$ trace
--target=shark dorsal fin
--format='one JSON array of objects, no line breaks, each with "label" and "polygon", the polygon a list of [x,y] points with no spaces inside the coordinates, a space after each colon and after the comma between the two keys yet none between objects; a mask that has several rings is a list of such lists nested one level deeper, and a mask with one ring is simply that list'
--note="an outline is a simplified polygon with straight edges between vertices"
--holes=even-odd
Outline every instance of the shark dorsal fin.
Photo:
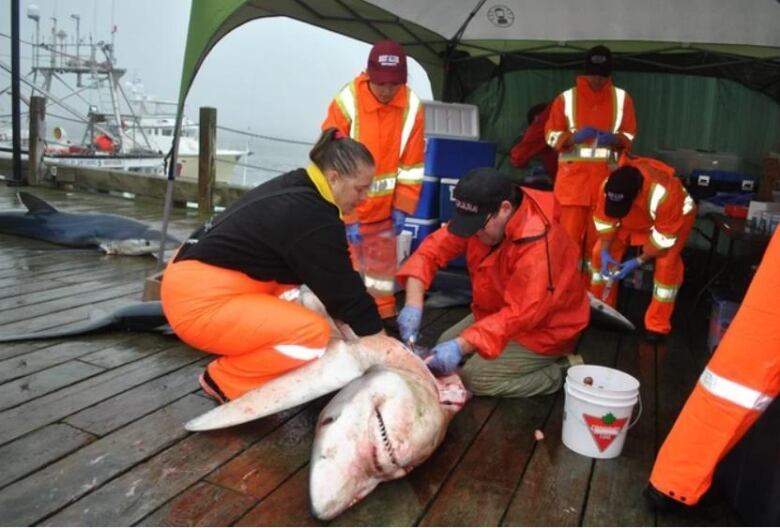
[{"label": "shark dorsal fin", "polygon": [[25,205],[30,213],[37,214],[56,213],[57,211],[55,208],[43,200],[32,195],[26,192],[19,192],[18,195],[19,200]]}]

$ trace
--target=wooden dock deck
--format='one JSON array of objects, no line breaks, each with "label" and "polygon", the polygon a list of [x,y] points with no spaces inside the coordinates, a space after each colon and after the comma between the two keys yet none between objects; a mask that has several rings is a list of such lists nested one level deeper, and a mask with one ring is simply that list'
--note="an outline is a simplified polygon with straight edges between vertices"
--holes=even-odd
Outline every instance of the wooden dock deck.
[{"label": "wooden dock deck", "polygon": [[[328,398],[240,427],[212,433],[189,434],[182,424],[216,405],[200,392],[196,377],[210,358],[173,338],[151,334],[111,333],[0,345],[0,525],[320,525],[308,510],[308,462],[316,417]],[[597,461],[569,451],[560,441],[563,394],[523,399],[474,398],[454,420],[443,444],[427,462],[403,479],[384,484],[332,523],[341,525],[737,525],[741,522],[723,501],[713,500],[685,514],[660,514],[646,509],[641,495],[658,448],[706,362],[706,323],[701,306],[694,312],[682,302],[675,331],[665,344],[651,345],[632,335],[588,329],[578,347],[586,362],[616,367],[639,378],[645,411],[629,434],[621,457]],[[69,325],[89,318],[92,311],[108,311],[140,299],[144,279],[155,270],[153,258],[105,256],[96,251],[66,249],[32,240],[0,235],[0,334],[21,333]],[[66,211],[113,212],[159,225],[162,205],[101,194],[73,193],[37,188],[28,190]],[[422,344],[430,344],[439,333],[466,314],[466,308],[427,310]],[[184,238],[199,222],[194,212],[175,210],[170,231]],[[647,298],[627,296],[626,313],[639,322]],[[15,208],[14,189],[0,185],[0,210]],[[546,438],[537,443],[532,432],[541,428]]]}]

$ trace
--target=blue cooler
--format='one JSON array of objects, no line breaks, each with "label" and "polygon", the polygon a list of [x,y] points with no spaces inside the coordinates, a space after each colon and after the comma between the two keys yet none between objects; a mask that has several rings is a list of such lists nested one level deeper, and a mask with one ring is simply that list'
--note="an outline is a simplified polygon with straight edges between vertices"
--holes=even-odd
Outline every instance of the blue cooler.
[{"label": "blue cooler", "polygon": [[403,230],[412,233],[411,250],[412,253],[418,248],[423,239],[439,228],[441,224],[438,218],[426,219],[428,218],[417,218],[409,216],[405,220]]},{"label": "blue cooler", "polygon": [[460,179],[456,178],[442,178],[440,181],[440,190],[439,199],[440,197],[439,209],[440,217],[442,222],[446,222],[451,218],[454,208],[454,194],[453,196],[454,189]]},{"label": "blue cooler", "polygon": [[713,196],[721,192],[736,193],[748,193],[755,192],[757,188],[757,177],[743,173],[719,170],[710,170],[696,169],[692,171],[689,182],[689,189],[693,197],[699,199]]},{"label": "blue cooler", "polygon": [[494,142],[441,138],[427,138],[425,157],[425,174],[442,178],[460,178],[472,169],[483,167],[494,167],[497,147]]},{"label": "blue cooler", "polygon": [[431,219],[439,217],[439,203],[440,183],[438,177],[425,175],[423,181],[422,189],[416,210],[411,216],[420,219]]}]

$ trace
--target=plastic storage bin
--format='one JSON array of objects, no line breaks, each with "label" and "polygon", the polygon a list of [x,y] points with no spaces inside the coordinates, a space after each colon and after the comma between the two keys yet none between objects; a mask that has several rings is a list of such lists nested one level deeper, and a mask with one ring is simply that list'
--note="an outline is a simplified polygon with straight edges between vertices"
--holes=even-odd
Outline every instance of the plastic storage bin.
[{"label": "plastic storage bin", "polygon": [[460,178],[472,169],[482,167],[493,167],[495,163],[496,151],[496,144],[492,142],[437,138],[429,138],[426,145],[425,162],[425,174],[441,178]]},{"label": "plastic storage bin", "polygon": [[416,211],[410,216],[423,219],[439,218],[439,208],[440,178],[433,176],[424,176],[422,188]]},{"label": "plastic storage bin", "polygon": [[403,230],[412,234],[411,249],[412,254],[416,250],[424,239],[426,237],[439,228],[440,224],[441,224],[438,218],[429,219],[425,218],[416,218],[411,216],[406,218]]},{"label": "plastic storage bin", "polygon": [[757,178],[748,174],[719,170],[706,170],[696,169],[691,174],[689,185],[691,193],[695,198],[702,198],[712,196],[720,192],[738,192],[753,193],[757,188]]},{"label": "plastic storage bin", "polygon": [[426,100],[423,104],[425,115],[425,136],[430,138],[435,137],[458,138],[475,140],[480,137],[478,107],[474,105]]}]

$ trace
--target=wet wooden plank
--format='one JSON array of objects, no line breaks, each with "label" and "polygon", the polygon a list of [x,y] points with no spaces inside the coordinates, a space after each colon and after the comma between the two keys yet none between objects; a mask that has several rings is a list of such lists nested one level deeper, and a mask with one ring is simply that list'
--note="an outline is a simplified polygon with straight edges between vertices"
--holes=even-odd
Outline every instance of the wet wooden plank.
[{"label": "wet wooden plank", "polygon": [[[545,439],[534,446],[527,469],[500,523],[507,526],[520,525],[545,525],[576,526],[580,522],[587,497],[593,463],[592,459],[569,450],[561,441],[565,395],[563,391],[557,393],[549,418],[542,429]],[[588,327],[579,341],[577,351],[588,364],[611,366],[615,363],[621,334]]]},{"label": "wet wooden plank", "polygon": [[[124,472],[188,434],[181,424],[214,406],[200,397],[188,396],[132,424],[110,436],[96,441],[7,488],[0,491],[0,509],[3,513],[3,521],[12,525],[27,525],[34,524],[78,498],[100,487],[103,483]],[[104,525],[124,524],[106,517]],[[60,523],[80,525],[85,521],[77,521],[70,523]],[[187,467],[185,459],[181,467]]]},{"label": "wet wooden plank", "polygon": [[0,410],[6,409],[47,394],[55,390],[85,379],[104,371],[105,369],[75,360],[14,380],[0,386]]},{"label": "wet wooden plank", "polygon": [[446,483],[421,521],[420,525],[498,525],[522,476],[534,442],[533,431],[541,425],[547,417],[554,399],[551,395],[529,398],[503,399]]},{"label": "wet wooden plank", "polygon": [[137,526],[230,526],[258,501],[255,498],[205,482],[199,482],[142,520]]},{"label": "wet wooden plank", "polygon": [[116,429],[160,407],[178,399],[199,389],[198,376],[203,370],[205,362],[198,362],[157,378],[68,417],[64,421],[72,426],[99,436],[103,436]]},{"label": "wet wooden plank", "polygon": [[0,361],[0,383],[32,374],[78,358],[93,351],[110,348],[110,344],[104,340],[92,341],[78,339],[74,341],[61,343],[43,348],[27,353],[19,354],[14,357]]},{"label": "wet wooden plank", "polygon": [[297,470],[306,464],[309,458],[314,437],[315,426],[321,409],[330,398],[326,396],[309,405],[301,412],[266,437],[208,476],[207,481],[225,488],[261,499],[270,493]]},{"label": "wet wooden plank", "polygon": [[3,462],[3,469],[0,473],[0,488],[45,466],[73,451],[92,442],[95,438],[94,436],[64,424],[57,423],[43,428],[6,445],[0,448],[0,458]]},{"label": "wet wooden plank", "polygon": [[[296,409],[239,427],[206,433],[194,434],[142,463],[134,466],[131,470],[110,482],[46,520],[44,525],[55,526],[82,525],[87,526],[119,525],[128,526],[138,522],[270,432],[301,410]],[[187,398],[203,399],[191,396]]]},{"label": "wet wooden plank", "polygon": [[643,414],[632,429],[628,431],[623,450],[619,456],[612,459],[597,459],[595,463],[587,505],[582,523],[589,526],[627,526],[640,525],[645,526],[654,524],[654,515],[644,507],[644,500],[641,494],[646,484],[654,459],[655,407],[655,351],[653,345],[640,340],[634,335],[627,336],[622,340],[616,368],[633,376],[640,381],[640,392],[644,408]]},{"label": "wet wooden plank", "polygon": [[128,365],[102,373],[91,378],[19,406],[0,413],[0,423],[6,424],[0,431],[0,445],[45,425],[49,424],[96,403],[195,361],[201,357],[192,350],[175,347]]},{"label": "wet wooden plank", "polygon": [[80,361],[106,368],[115,368],[130,362],[138,360],[151,355],[165,348],[169,348],[178,342],[175,336],[162,335],[157,333],[137,333],[115,334],[117,339],[122,339],[117,344],[79,357]]}]

